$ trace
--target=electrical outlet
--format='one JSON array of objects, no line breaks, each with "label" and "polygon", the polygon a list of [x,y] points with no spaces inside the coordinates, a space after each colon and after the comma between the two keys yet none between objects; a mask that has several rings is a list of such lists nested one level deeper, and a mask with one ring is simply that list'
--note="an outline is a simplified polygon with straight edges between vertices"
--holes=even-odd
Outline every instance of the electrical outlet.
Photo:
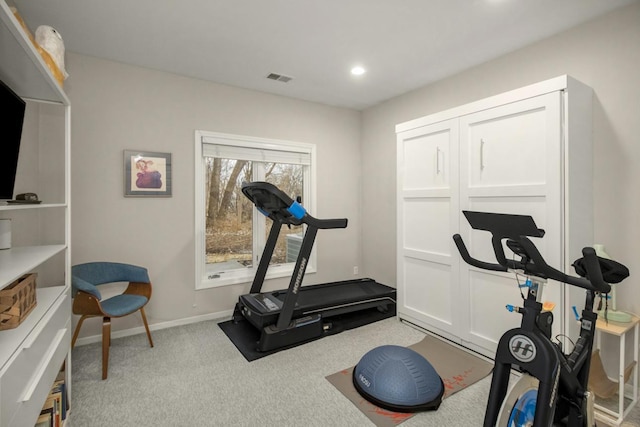
[{"label": "electrical outlet", "polygon": [[353,274],[356,275],[357,275],[359,270],[358,267],[359,266],[354,266],[353,269]]}]

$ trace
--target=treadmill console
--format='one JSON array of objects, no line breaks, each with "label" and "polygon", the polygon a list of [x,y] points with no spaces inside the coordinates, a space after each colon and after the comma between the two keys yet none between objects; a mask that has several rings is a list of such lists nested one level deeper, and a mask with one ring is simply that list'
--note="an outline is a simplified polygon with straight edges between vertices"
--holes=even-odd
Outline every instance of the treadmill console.
[{"label": "treadmill console", "polygon": [[299,225],[303,223],[302,219],[304,218],[306,211],[299,202],[295,201],[271,183],[257,181],[257,182],[242,183],[242,193],[253,202],[259,211],[272,220],[286,224]]}]

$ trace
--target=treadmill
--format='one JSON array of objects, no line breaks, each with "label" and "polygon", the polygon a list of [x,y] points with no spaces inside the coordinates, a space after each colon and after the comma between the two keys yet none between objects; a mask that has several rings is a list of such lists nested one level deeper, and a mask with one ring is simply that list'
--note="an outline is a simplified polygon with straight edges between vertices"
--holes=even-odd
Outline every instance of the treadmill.
[{"label": "treadmill", "polygon": [[[233,321],[238,322],[245,319],[262,333],[257,344],[257,350],[264,352],[311,340],[321,336],[331,328],[331,323],[323,320],[334,316],[377,307],[381,311],[396,310],[396,290],[369,278],[334,282],[303,287],[302,282],[318,229],[329,229],[346,228],[348,219],[318,219],[310,215],[300,203],[300,198],[296,202],[274,185],[266,182],[242,183],[242,193],[254,203],[258,210],[273,221],[269,235],[249,293],[240,296],[233,315]],[[282,225],[300,225],[306,224],[306,229],[288,289],[261,293],[261,289]]]}]

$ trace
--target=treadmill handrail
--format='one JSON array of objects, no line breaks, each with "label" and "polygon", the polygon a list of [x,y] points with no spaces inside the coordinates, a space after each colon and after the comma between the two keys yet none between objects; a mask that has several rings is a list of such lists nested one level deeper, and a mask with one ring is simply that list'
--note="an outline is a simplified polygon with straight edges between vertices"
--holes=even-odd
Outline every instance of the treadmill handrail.
[{"label": "treadmill handrail", "polygon": [[318,219],[308,214],[303,218],[303,222],[307,224],[315,227],[319,229],[327,229],[346,228],[348,223],[348,218],[326,219]]}]

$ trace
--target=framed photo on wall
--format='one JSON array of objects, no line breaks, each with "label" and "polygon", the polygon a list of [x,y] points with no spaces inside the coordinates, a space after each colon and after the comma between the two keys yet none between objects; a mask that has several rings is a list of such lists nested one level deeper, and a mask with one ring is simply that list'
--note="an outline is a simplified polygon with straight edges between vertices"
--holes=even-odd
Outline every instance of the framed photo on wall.
[{"label": "framed photo on wall", "polygon": [[124,193],[125,197],[168,197],[172,196],[172,166],[170,153],[165,153],[125,150],[124,155]]}]

